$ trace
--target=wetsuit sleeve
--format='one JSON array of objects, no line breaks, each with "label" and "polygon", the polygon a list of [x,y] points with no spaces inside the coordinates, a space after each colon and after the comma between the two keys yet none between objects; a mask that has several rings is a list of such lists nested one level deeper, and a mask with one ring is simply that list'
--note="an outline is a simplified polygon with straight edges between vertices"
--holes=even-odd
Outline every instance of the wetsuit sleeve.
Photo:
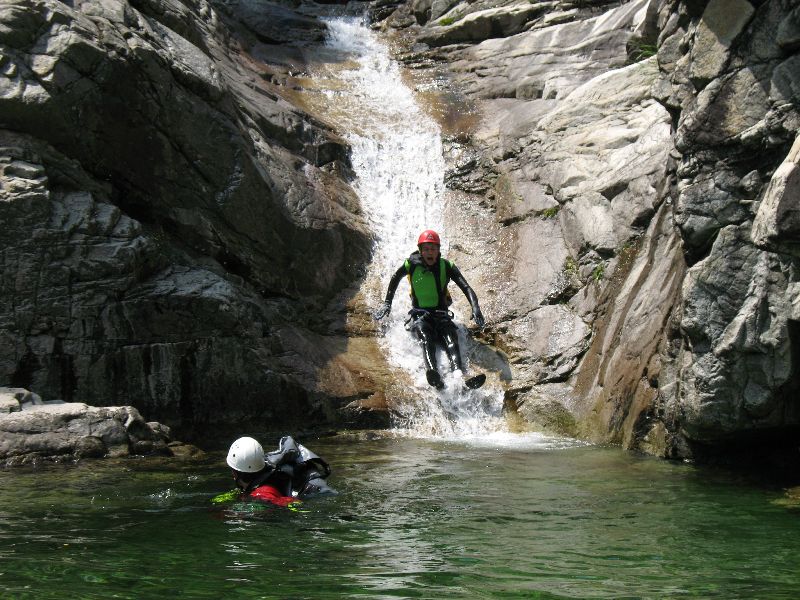
[{"label": "wetsuit sleeve", "polygon": [[473,314],[478,315],[481,313],[477,297],[473,290],[469,285],[460,271],[453,263],[449,263],[450,271],[449,275],[451,280],[460,288],[467,298],[472,308]]},{"label": "wetsuit sleeve", "polygon": [[389,283],[385,298],[385,302],[391,304],[397,288],[399,284],[403,277],[407,276],[407,271],[404,263],[394,274],[391,279]]}]

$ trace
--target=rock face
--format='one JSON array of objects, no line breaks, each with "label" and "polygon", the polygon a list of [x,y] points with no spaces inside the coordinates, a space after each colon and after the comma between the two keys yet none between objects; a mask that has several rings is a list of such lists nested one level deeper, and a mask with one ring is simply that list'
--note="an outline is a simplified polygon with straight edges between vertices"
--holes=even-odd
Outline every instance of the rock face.
[{"label": "rock face", "polygon": [[[792,250],[797,238],[782,194],[791,193],[796,152],[792,151],[800,125],[797,43],[797,4],[777,1],[755,5],[742,1],[734,12],[728,4],[712,0],[697,14],[682,20],[669,18],[681,6],[671,2],[662,8],[659,61],[665,48],[661,80],[655,94],[674,115],[677,164],[671,194],[675,201],[675,219],[683,241],[689,267],[667,336],[670,345],[663,359],[664,373],[656,405],[669,429],[668,442],[710,445],[738,442],[747,438],[780,440],[791,437],[800,420],[796,396],[800,380],[797,312],[793,311],[797,282],[797,258]],[[692,57],[701,53],[714,55],[698,68]]]},{"label": "rock face", "polygon": [[[337,361],[344,348],[345,305],[369,255],[369,239],[355,195],[345,181],[349,150],[330,129],[279,96],[288,72],[304,68],[299,46],[322,39],[324,27],[319,20],[298,14],[283,4],[257,0],[213,3],[198,1],[25,0],[0,6],[0,220],[4,228],[0,250],[0,384],[33,389],[42,396],[99,405],[133,405],[155,419],[185,428],[240,424],[245,420],[329,421],[336,406],[371,392]],[[336,379],[335,391],[324,378]]]},{"label": "rock face", "polygon": [[384,21],[384,28],[407,28],[415,40],[401,57],[420,79],[450,80],[449,101],[470,118],[443,120],[452,168],[448,177],[449,235],[466,251],[455,258],[465,271],[482,273],[475,285],[493,325],[483,340],[506,352],[513,371],[507,394],[523,417],[545,426],[669,457],[698,457],[736,447],[745,451],[793,440],[800,422],[800,405],[795,401],[800,380],[797,263],[797,134],[799,129],[800,8],[788,0],[576,2],[433,3],[417,0]]},{"label": "rock face", "polygon": [[43,461],[59,461],[85,458],[116,457],[132,455],[162,454],[169,455],[170,429],[156,422],[146,423],[134,407],[92,407],[82,403],[66,403],[62,401],[43,402],[39,396],[23,389],[0,388],[0,465],[15,466]]},{"label": "rock face", "polygon": [[[800,284],[798,280],[798,132],[800,128],[800,9],[793,0],[562,0],[544,1],[379,0],[366,5],[377,29],[397,34],[398,55],[439,108],[448,162],[446,209],[453,256],[477,290],[491,325],[481,340],[507,357],[507,403],[535,424],[668,457],[698,457],[736,447],[746,452],[775,443],[795,443],[800,421]],[[373,330],[356,289],[371,249],[369,233],[347,179],[351,171],[346,144],[293,92],[306,81],[325,25],[311,15],[316,5],[262,0],[73,0],[25,0],[0,6],[0,215],[5,229],[0,248],[0,384],[33,389],[44,397],[102,405],[132,405],[151,418],[181,427],[240,426],[244,422],[331,422],[339,406],[358,400],[363,410],[381,406],[388,374],[371,337]]]}]

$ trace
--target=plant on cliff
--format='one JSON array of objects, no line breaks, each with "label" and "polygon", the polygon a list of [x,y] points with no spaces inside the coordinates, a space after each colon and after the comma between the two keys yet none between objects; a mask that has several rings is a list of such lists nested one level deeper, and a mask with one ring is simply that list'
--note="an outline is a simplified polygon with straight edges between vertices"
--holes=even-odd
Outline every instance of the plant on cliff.
[{"label": "plant on cliff", "polygon": [[578,264],[574,257],[568,256],[565,261],[564,266],[564,271],[566,275],[573,277],[577,277],[578,273]]},{"label": "plant on cliff", "polygon": [[543,218],[548,219],[555,217],[558,213],[560,208],[559,206],[555,206],[544,210],[540,213]]},{"label": "plant on cliff", "polygon": [[631,64],[641,61],[656,55],[658,50],[656,45],[646,43],[642,40],[633,39],[628,44],[627,51],[628,63]]}]

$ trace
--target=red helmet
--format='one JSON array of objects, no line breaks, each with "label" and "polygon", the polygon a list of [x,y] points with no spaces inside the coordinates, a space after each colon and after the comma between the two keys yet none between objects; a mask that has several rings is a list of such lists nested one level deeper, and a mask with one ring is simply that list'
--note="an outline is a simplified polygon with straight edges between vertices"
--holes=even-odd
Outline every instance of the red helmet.
[{"label": "red helmet", "polygon": [[431,230],[425,230],[419,236],[417,244],[418,246],[424,243],[432,243],[440,246],[440,240],[439,236],[435,231]]}]

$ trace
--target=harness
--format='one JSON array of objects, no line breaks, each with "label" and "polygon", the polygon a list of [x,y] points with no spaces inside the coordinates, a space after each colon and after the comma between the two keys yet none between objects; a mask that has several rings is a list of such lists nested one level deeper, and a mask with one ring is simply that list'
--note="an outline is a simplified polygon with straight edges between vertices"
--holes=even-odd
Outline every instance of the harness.
[{"label": "harness", "polygon": [[409,317],[404,323],[406,330],[411,330],[413,323],[419,320],[423,320],[428,319],[432,321],[434,326],[438,329],[442,324],[451,323],[454,316],[454,312],[447,310],[433,310],[416,308],[412,308],[409,312]]}]

